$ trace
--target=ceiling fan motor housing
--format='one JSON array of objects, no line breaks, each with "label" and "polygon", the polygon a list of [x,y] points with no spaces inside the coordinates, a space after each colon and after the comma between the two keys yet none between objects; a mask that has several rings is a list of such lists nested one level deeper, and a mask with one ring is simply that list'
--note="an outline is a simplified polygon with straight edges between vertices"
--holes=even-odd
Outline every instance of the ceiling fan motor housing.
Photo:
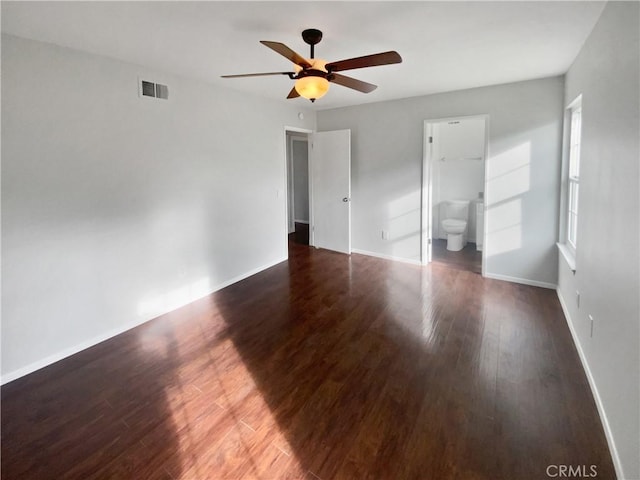
[{"label": "ceiling fan motor housing", "polygon": [[302,70],[297,74],[296,79],[301,78],[312,76],[319,77],[327,78],[328,80],[328,73],[324,71],[313,69],[305,69],[307,70]]},{"label": "ceiling fan motor housing", "polygon": [[305,42],[310,45],[314,45],[318,43],[322,40],[323,35],[321,31],[316,29],[307,29],[302,32],[302,37]]}]

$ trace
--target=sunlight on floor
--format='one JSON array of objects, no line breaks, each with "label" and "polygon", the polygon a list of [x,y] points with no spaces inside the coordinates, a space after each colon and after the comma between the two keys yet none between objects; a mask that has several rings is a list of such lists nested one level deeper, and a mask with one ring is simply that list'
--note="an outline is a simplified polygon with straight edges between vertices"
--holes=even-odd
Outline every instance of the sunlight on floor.
[{"label": "sunlight on floor", "polygon": [[[204,352],[186,368],[178,368],[177,374],[165,388],[165,393],[177,435],[178,446],[179,470],[166,472],[173,478],[179,479],[211,478],[211,471],[221,478],[279,479],[284,471],[291,478],[305,478],[309,476],[294,455],[294,451],[265,400],[251,373],[226,330],[213,334],[203,322],[199,333],[190,341],[203,344],[199,351]],[[162,349],[170,355],[178,352],[172,352],[169,340],[173,337],[169,334],[164,336],[167,345]],[[209,312],[213,309],[216,316],[221,312],[214,306],[209,304]],[[155,348],[160,349],[159,342],[155,342]]]},{"label": "sunlight on floor", "polygon": [[422,340],[427,348],[431,347],[437,339],[438,331],[438,323],[439,319],[437,315],[436,303],[434,300],[435,295],[437,294],[438,286],[434,283],[431,269],[424,269],[421,273],[421,293],[422,335]]},{"label": "sunlight on floor", "polygon": [[[385,311],[386,328],[398,329],[421,345],[426,353],[430,350],[435,340],[440,333],[437,329],[437,318],[433,300],[434,296],[439,294],[440,286],[434,284],[431,277],[431,270],[407,265],[402,263],[390,262],[388,266],[388,276],[385,282],[385,296],[391,307]],[[413,275],[407,276],[408,269],[413,269]]]}]

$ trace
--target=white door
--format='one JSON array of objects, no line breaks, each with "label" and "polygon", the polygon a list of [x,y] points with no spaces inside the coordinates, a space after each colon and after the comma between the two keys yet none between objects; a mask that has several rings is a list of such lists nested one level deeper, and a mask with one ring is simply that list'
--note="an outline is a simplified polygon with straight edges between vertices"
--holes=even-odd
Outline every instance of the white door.
[{"label": "white door", "polygon": [[350,129],[312,134],[312,207],[313,245],[319,248],[323,248],[349,254],[351,253],[350,167],[351,159]]}]

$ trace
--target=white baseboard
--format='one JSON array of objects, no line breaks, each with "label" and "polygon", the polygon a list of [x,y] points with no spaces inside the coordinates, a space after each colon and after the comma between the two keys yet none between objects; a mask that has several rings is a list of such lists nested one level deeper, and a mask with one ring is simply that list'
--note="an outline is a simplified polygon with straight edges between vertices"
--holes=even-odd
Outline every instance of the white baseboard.
[{"label": "white baseboard", "polygon": [[256,268],[232,278],[214,287],[212,291],[208,295],[240,281],[252,276],[276,265],[283,262],[288,260],[288,255],[280,258]]},{"label": "white baseboard", "polygon": [[[0,379],[0,385],[3,385],[54,363],[79,352],[118,335],[143,324],[169,312],[165,312],[159,315],[155,315],[151,318],[140,320],[126,324],[68,348],[58,352],[6,374]],[[171,311],[198,300],[224,288],[240,281],[287,260],[287,257],[283,257],[237,276],[230,279],[216,286],[208,293],[201,297],[192,299],[184,304],[171,309]]]},{"label": "white baseboard", "polygon": [[423,265],[419,260],[413,260],[401,257],[391,256],[389,255],[372,252],[356,249],[352,249],[352,253],[375,257],[399,262],[411,264],[416,265]]},{"label": "white baseboard", "polygon": [[296,223],[307,224],[308,226],[309,222],[308,220],[302,220],[294,219],[294,222]]},{"label": "white baseboard", "polygon": [[132,329],[152,319],[144,319],[124,325],[116,329],[111,330],[105,333],[55,353],[37,361],[29,364],[23,367],[8,373],[2,376],[0,385],[4,385],[19,378],[27,375],[86,349],[91,347],[131,329]]},{"label": "white baseboard", "polygon": [[[557,285],[552,283],[544,282],[496,274],[484,274],[483,276],[487,278],[501,280],[516,283],[550,289],[557,289]],[[401,257],[397,257],[384,254],[356,249],[352,249],[352,253],[355,253],[379,258],[417,265],[424,265],[418,260],[413,260]]]},{"label": "white baseboard", "polygon": [[573,327],[573,322],[571,318],[565,302],[558,287],[556,292],[562,308],[565,318],[567,324],[581,361],[582,365],[587,377],[589,385],[595,400],[598,411],[603,427],[618,479],[624,479],[625,477],[621,461],[619,457],[613,436],[603,404],[596,384],[580,342],[578,337]]},{"label": "white baseboard", "polygon": [[516,283],[532,286],[540,287],[550,289],[557,289],[557,285],[552,283],[544,282],[516,277],[513,277],[499,274],[485,273],[483,277],[487,278],[506,281]]}]

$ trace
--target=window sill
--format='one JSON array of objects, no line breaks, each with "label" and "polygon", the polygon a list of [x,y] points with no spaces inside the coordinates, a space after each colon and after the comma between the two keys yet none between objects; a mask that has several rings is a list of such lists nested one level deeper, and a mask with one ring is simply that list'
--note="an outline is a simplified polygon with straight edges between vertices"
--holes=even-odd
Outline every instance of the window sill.
[{"label": "window sill", "polygon": [[576,266],[575,255],[569,248],[566,244],[562,243],[557,243],[558,248],[560,252],[564,258],[572,272],[575,273],[576,271]]}]

